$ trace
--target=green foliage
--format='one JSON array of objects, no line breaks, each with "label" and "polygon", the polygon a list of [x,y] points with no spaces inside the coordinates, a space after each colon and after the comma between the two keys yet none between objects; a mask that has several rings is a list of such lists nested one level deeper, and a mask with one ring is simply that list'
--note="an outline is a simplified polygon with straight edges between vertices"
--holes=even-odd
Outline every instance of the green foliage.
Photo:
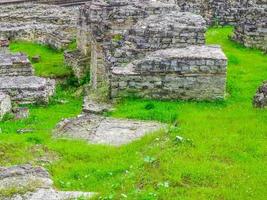
[{"label": "green foliage", "polygon": [[13,52],[22,52],[26,54],[30,57],[32,57],[38,55],[40,56],[40,62],[36,63],[32,63],[35,69],[35,74],[39,76],[55,78],[60,78],[68,76],[71,74],[71,69],[64,64],[64,59],[63,52],[58,50],[53,49],[47,46],[25,41],[13,41],[10,46],[10,50]]},{"label": "green foliage", "polygon": [[[150,199],[179,200],[206,199],[248,200],[253,199],[262,200],[266,198],[267,162],[266,158],[267,148],[266,142],[267,118],[267,110],[254,109],[251,104],[252,98],[257,88],[267,77],[267,56],[256,50],[245,48],[228,39],[228,35],[233,31],[231,27],[213,28],[208,30],[207,39],[208,44],[220,44],[229,59],[227,82],[227,97],[225,101],[209,102],[162,101],[135,99],[125,99],[116,106],[116,110],[108,114],[116,117],[155,120],[171,124],[168,132],[161,132],[146,136],[140,140],[118,148],[98,145],[91,145],[81,141],[59,140],[51,138],[51,133],[57,122],[63,118],[76,116],[81,110],[82,99],[73,96],[75,90],[71,87],[58,87],[53,101],[48,106],[31,106],[31,116],[25,120],[0,122],[1,131],[0,138],[0,165],[8,165],[29,162],[39,163],[41,157],[57,158],[54,162],[45,165],[52,175],[57,188],[68,190],[96,191],[101,194],[95,199],[131,199],[146,200]],[[35,129],[33,133],[17,135],[15,130],[24,128]]]}]

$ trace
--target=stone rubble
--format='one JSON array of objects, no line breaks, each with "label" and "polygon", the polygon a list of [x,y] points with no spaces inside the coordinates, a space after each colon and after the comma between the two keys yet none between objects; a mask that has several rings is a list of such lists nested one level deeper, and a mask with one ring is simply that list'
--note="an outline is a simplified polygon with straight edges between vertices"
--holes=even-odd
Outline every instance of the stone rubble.
[{"label": "stone rubble", "polygon": [[[94,197],[95,193],[88,192],[68,191],[58,191],[53,188],[53,182],[50,177],[48,173],[44,168],[40,167],[35,167],[28,165],[22,165],[7,167],[0,167],[0,199],[5,200],[45,200],[43,199],[50,200],[65,200],[83,198],[88,198]],[[5,191],[10,191],[14,191],[14,194],[10,196],[5,196]]]}]

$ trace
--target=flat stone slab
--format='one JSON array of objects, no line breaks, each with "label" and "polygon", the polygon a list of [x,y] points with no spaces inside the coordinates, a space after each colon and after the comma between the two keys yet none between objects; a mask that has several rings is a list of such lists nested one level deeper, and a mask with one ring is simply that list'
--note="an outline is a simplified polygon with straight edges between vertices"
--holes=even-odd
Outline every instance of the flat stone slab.
[{"label": "flat stone slab", "polygon": [[11,97],[11,100],[17,102],[21,104],[42,102],[46,103],[49,101],[49,97],[53,95],[55,88],[55,80],[37,77],[38,76],[20,76],[10,77],[6,76],[4,77],[0,77],[0,91],[1,91],[7,94]]},{"label": "flat stone slab", "polygon": [[164,125],[159,123],[146,121],[142,121],[123,119],[117,119],[109,117],[104,117],[99,115],[89,114],[84,114],[74,118],[70,119],[66,119],[60,122],[55,129],[54,134],[56,137],[65,138],[83,139],[88,141],[90,143],[97,144],[101,144],[112,145],[117,146],[129,143],[142,137],[147,134],[157,131],[164,128]]},{"label": "flat stone slab", "polygon": [[[52,200],[61,200],[76,199],[82,197],[89,198],[95,194],[90,192],[68,191],[69,192],[58,191],[53,188],[53,182],[50,177],[48,172],[44,168],[40,167],[34,167],[30,165],[19,165],[21,166],[4,167],[0,167],[0,199],[5,200],[45,200],[43,199]],[[14,191],[13,194],[5,195],[5,191],[10,191]]]},{"label": "flat stone slab", "polygon": [[0,119],[1,121],[3,117],[6,113],[10,112],[12,107],[11,102],[10,96],[4,93],[0,92]]}]

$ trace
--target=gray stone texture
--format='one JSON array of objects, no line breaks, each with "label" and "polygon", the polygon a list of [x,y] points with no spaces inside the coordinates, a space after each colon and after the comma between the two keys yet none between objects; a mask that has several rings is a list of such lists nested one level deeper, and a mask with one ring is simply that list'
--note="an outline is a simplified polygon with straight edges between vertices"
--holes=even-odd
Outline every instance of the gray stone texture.
[{"label": "gray stone texture", "polygon": [[79,80],[81,80],[86,77],[90,69],[90,57],[86,56],[83,54],[78,50],[70,50],[72,51],[66,50],[64,53],[64,61],[66,65],[71,67],[74,74],[78,79]]},{"label": "gray stone texture", "polygon": [[86,55],[90,54],[91,60],[90,68],[91,76],[91,86],[93,90],[100,90],[104,87],[109,89],[107,93],[108,98],[114,98],[131,93],[141,97],[163,99],[193,99],[202,100],[219,99],[224,98],[227,60],[220,48],[204,46],[205,42],[205,36],[206,24],[203,18],[198,15],[186,12],[179,12],[180,8],[175,4],[149,0],[139,1],[119,1],[119,0],[107,2],[102,0],[93,0],[80,9],[79,19],[78,44],[80,51]]},{"label": "gray stone texture", "polygon": [[143,121],[132,120],[122,119],[118,119],[92,114],[84,114],[75,118],[69,119],[65,119],[58,124],[54,132],[55,137],[66,138],[83,139],[88,141],[89,143],[111,145],[118,146],[129,143],[142,137],[147,134],[157,131],[165,127],[164,125],[155,122]]},{"label": "gray stone texture", "polygon": [[0,92],[0,121],[1,121],[4,115],[11,111],[12,106],[11,104],[11,100],[9,96],[9,95],[6,94],[2,92]]},{"label": "gray stone texture", "polygon": [[267,106],[267,81],[265,81],[259,88],[256,93],[253,100],[253,104],[255,107],[262,108],[266,108]]},{"label": "gray stone texture", "polygon": [[34,74],[34,71],[30,62],[26,55],[25,55],[21,53],[12,54],[10,53],[1,53],[0,51],[0,77],[3,76],[30,76]]},{"label": "gray stone texture", "polygon": [[49,45],[55,48],[66,48],[72,41],[75,37],[76,31],[76,26],[77,8],[64,8],[57,6],[51,5],[29,4],[13,4],[11,5],[0,5],[0,36],[12,39],[26,40],[33,41]]},{"label": "gray stone texture", "polygon": [[251,6],[241,9],[240,10],[238,18],[233,37],[234,40],[242,44],[247,47],[257,48],[267,52],[267,1],[262,1],[261,4],[255,4]]},{"label": "gray stone texture", "polygon": [[[21,165],[17,166],[5,167],[0,167],[0,197],[3,200],[62,200],[77,199],[83,197],[88,199],[92,197],[95,193],[85,192],[79,192],[75,191],[71,192],[65,191],[67,192],[58,191],[53,188],[53,182],[50,177],[48,173],[44,168],[40,167],[34,167],[30,165]],[[12,191],[17,191],[13,195],[9,196],[5,196],[5,191]],[[3,195],[1,192],[3,190]]]},{"label": "gray stone texture", "polygon": [[36,103],[46,103],[49,101],[49,97],[53,95],[55,87],[55,81],[51,79],[47,79],[34,76],[16,76],[12,77],[4,76],[5,77],[0,77],[0,91],[5,93],[9,95],[10,96],[12,101],[17,102],[21,104]]}]

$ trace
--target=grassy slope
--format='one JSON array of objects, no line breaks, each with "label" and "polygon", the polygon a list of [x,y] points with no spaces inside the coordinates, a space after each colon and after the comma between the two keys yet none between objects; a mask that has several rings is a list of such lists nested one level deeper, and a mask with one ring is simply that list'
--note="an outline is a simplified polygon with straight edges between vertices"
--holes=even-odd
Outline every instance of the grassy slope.
[{"label": "grassy slope", "polygon": [[47,77],[63,77],[69,75],[70,75],[71,71],[69,68],[64,65],[63,54],[61,51],[56,51],[46,46],[25,41],[15,41],[17,42],[12,42],[10,46],[11,51],[16,52],[23,52],[27,54],[30,58],[33,56],[40,55],[41,59],[39,63],[34,63],[34,66],[36,75]]},{"label": "grassy slope", "polygon": [[[267,110],[252,109],[251,101],[256,89],[263,80],[267,78],[267,56],[263,55],[258,51],[246,49],[226,39],[232,28],[221,28],[219,29],[210,29],[207,34],[209,43],[221,44],[229,59],[228,80],[227,87],[229,94],[225,102],[166,102],[143,100],[126,100],[119,104],[116,111],[110,114],[117,117],[123,117],[158,120],[172,124],[178,124],[178,127],[173,126],[168,133],[158,133],[146,137],[129,145],[118,148],[90,145],[77,141],[54,140],[50,138],[51,130],[60,118],[76,115],[80,110],[81,100],[71,97],[72,90],[58,89],[57,99],[66,99],[70,102],[66,104],[57,104],[56,101],[47,107],[32,107],[30,119],[14,123],[13,121],[0,122],[0,126],[3,132],[0,136],[0,165],[9,165],[28,161],[36,163],[36,159],[45,155],[58,157],[58,161],[45,165],[53,175],[56,186],[63,189],[71,189],[102,192],[106,199],[135,199],[179,199],[184,200],[199,199],[265,199],[267,174],[266,169],[266,154]],[[26,127],[34,128],[35,132],[31,134],[15,135],[15,130]],[[177,134],[191,140],[190,142],[178,143],[174,140]]]}]

